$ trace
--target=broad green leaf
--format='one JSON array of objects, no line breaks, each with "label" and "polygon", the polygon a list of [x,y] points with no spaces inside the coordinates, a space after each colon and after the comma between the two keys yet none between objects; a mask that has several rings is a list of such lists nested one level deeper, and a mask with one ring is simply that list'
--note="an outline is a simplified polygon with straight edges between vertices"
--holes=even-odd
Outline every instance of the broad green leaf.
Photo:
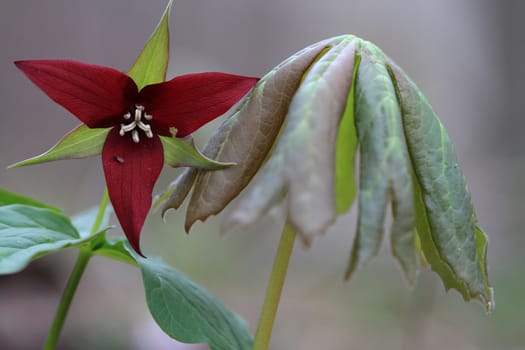
[{"label": "broad green leaf", "polygon": [[87,237],[81,237],[79,233],[68,218],[62,214],[50,209],[17,204],[0,207],[0,274],[8,274],[18,272],[24,268],[33,260],[47,254],[53,253],[67,247],[78,245],[91,239],[104,232],[102,231]]},{"label": "broad green leaf", "polygon": [[381,244],[386,206],[392,201],[393,219],[391,238],[393,254],[400,262],[409,281],[414,281],[417,269],[417,260],[414,241],[414,218],[412,178],[410,171],[411,167],[401,117],[401,113],[393,83],[385,64],[385,57],[380,49],[368,42],[361,42],[359,53],[361,57],[356,79],[355,112],[356,129],[360,145],[359,211],[356,235],[346,275],[347,279],[357,267],[371,257],[377,254]]},{"label": "broad green leaf", "polygon": [[355,197],[356,193],[355,166],[355,154],[357,149],[358,141],[355,128],[354,107],[354,100],[356,75],[360,57],[356,55],[354,65],[354,69],[352,81],[352,86],[348,95],[346,107],[338,129],[335,154],[336,159],[335,168],[335,180],[336,210],[337,214],[342,214],[348,211]]},{"label": "broad green leaf", "polygon": [[128,74],[135,82],[140,91],[144,86],[161,82],[165,80],[169,58],[169,14],[174,0],[170,0],[160,21],[157,27],[149,39],[141,52],[135,61]]},{"label": "broad green leaf", "polygon": [[214,350],[250,350],[252,346],[252,338],[246,324],[241,318],[230,311],[216,298],[197,284],[164,263],[152,258],[144,259],[131,252],[135,257],[141,268],[147,303],[153,317],[160,327],[170,336],[179,341],[186,343],[207,343]]},{"label": "broad green leaf", "polygon": [[22,204],[30,206],[44,208],[61,213],[61,209],[54,207],[44,203],[38,201],[32,198],[13,193],[6,190],[0,187],[0,206],[4,206],[12,204]]},{"label": "broad green leaf", "polygon": [[426,99],[416,86],[396,64],[389,62],[391,73],[396,83],[396,87],[402,109],[403,122],[409,151],[415,176],[416,191],[417,232],[426,258],[434,271],[440,275],[446,289],[456,288],[466,300],[477,299],[485,305],[487,311],[491,311],[494,305],[492,291],[488,279],[486,265],[486,254],[487,237],[479,228],[469,192],[451,142],[447,133]]},{"label": "broad green leaf", "polygon": [[164,152],[164,163],[174,167],[192,167],[201,169],[212,170],[223,169],[236,164],[233,163],[223,163],[212,160],[203,155],[196,147],[191,137],[183,138],[170,137],[160,136]]},{"label": "broad green leaf", "polygon": [[83,158],[98,155],[100,154],[110,128],[96,128],[94,129],[88,128],[84,123],[71,131],[67,134],[54,146],[46,152],[40,155],[14,164],[8,167],[11,168],[48,162],[57,160]]}]

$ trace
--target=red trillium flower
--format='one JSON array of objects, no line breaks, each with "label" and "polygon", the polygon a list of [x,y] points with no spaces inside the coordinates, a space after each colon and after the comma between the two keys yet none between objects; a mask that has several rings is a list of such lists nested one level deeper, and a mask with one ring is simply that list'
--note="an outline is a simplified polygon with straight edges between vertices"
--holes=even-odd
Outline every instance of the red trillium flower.
[{"label": "red trillium flower", "polygon": [[54,101],[67,109],[90,128],[111,128],[102,150],[102,161],[110,198],[117,217],[132,247],[140,254],[139,242],[141,230],[151,205],[153,188],[160,174],[164,162],[163,147],[159,136],[185,137],[206,123],[223,114],[252,88],[259,79],[214,72],[184,75],[165,82],[145,86],[139,91],[135,82],[128,75],[111,68],[67,60],[32,60],[15,62],[16,66]]}]

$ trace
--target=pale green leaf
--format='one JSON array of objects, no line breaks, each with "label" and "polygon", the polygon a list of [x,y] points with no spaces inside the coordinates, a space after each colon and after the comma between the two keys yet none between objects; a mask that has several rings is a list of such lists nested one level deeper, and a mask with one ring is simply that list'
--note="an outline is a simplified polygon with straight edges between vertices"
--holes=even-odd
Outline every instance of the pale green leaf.
[{"label": "pale green leaf", "polygon": [[98,155],[101,153],[105,141],[110,128],[96,128],[94,129],[88,128],[84,123],[71,131],[67,134],[54,146],[46,152],[40,155],[14,164],[8,167],[11,168],[48,162],[57,160],[83,158]]},{"label": "pale green leaf", "polygon": [[128,74],[135,82],[140,91],[144,86],[161,82],[165,80],[169,58],[169,14],[174,0],[170,0],[160,21],[157,27],[145,45],[143,49],[135,61]]},{"label": "pale green leaf", "polygon": [[241,318],[230,311],[215,297],[200,286],[164,263],[153,258],[143,259],[130,250],[137,260],[141,268],[146,296],[146,300],[152,316],[165,333],[177,340],[186,343],[207,343],[214,350],[250,350],[252,346],[252,337],[246,324]]},{"label": "pale green leaf", "polygon": [[440,276],[446,288],[456,288],[466,300],[477,299],[483,303],[489,312],[494,306],[492,291],[487,277],[486,260],[487,237],[479,228],[469,192],[450,139],[446,131],[424,96],[415,85],[396,64],[389,62],[392,75],[396,83],[396,87],[403,113],[402,114],[407,143],[413,166],[417,191],[416,201],[417,219],[417,229],[423,252],[430,265]]},{"label": "pale green leaf", "polygon": [[347,102],[344,114],[339,125],[335,153],[336,160],[335,167],[335,180],[336,210],[337,214],[342,214],[348,211],[355,197],[356,193],[355,164],[355,158],[358,142],[355,126],[354,109],[355,109],[354,100],[356,75],[360,57],[356,55],[354,64],[353,83],[347,98]]}]

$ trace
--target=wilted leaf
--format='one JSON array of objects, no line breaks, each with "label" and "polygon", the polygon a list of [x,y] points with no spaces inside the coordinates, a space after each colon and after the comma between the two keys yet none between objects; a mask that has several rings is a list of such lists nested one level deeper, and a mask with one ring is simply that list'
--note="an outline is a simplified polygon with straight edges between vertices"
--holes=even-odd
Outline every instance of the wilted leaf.
[{"label": "wilted leaf", "polygon": [[385,64],[385,57],[381,50],[367,42],[361,42],[359,48],[360,62],[356,76],[355,117],[356,127],[360,145],[360,171],[358,224],[350,261],[346,274],[346,278],[362,263],[378,252],[382,240],[384,220],[387,205],[392,202],[394,220],[391,235],[394,256],[398,258],[409,280],[414,281],[417,268],[414,240],[413,194],[410,163],[401,118],[401,112],[397,102],[396,92]]},{"label": "wilted leaf", "polygon": [[[288,115],[285,129],[281,132],[291,137],[280,137],[289,144],[277,145],[274,154],[279,154],[280,161],[271,161],[265,166],[267,175],[281,165],[284,156],[289,170],[278,170],[280,174],[288,173],[286,179],[274,175],[273,181],[267,176],[259,176],[258,183],[270,182],[269,187],[254,186],[252,198],[257,197],[255,201],[246,200],[255,211],[247,209],[237,213],[231,224],[244,224],[260,216],[280,199],[286,190],[284,184],[291,186],[296,207],[294,216],[299,216],[300,206],[307,203],[300,193],[305,187],[316,187],[320,193],[318,209],[322,211],[314,216],[321,220],[304,224],[291,220],[294,225],[298,225],[306,240],[333,220],[335,216],[334,175],[320,176],[310,180],[304,173],[300,184],[299,179],[289,182],[292,170],[309,169],[310,175],[312,163],[334,166],[335,157],[324,157],[322,151],[328,149],[333,154],[338,124],[344,112],[354,66],[352,36],[345,36],[324,41],[299,52],[278,66],[263,78],[251,93],[231,112],[229,117],[205,147],[204,154],[219,161],[231,161],[238,164],[234,167],[218,172],[198,172],[191,170],[183,174],[170,200],[164,205],[165,209],[179,206],[197,175],[195,187],[189,205],[186,225],[187,229],[197,220],[202,220],[220,211],[246,186],[268,155],[281,129],[284,119]],[[306,151],[310,152],[315,160],[305,165],[296,157]],[[320,138],[306,150],[304,142],[311,134]],[[317,118],[325,109],[331,115],[325,119]],[[264,187],[264,197],[257,196],[258,187]],[[300,117],[304,114],[310,116],[306,121]],[[344,62],[341,67],[333,62]],[[350,72],[350,78],[342,72]],[[322,102],[328,96],[330,102]],[[303,87],[297,92],[299,84]],[[315,102],[309,101],[316,96]],[[323,75],[326,69],[329,74]]]},{"label": "wilted leaf", "polygon": [[[478,298],[490,309],[493,305],[492,294],[487,277],[485,256],[487,238],[477,225],[469,193],[448,136],[423,95],[398,67],[373,44],[347,35],[322,41],[296,54],[268,74],[229,116],[205,148],[204,153],[215,160],[236,162],[238,166],[216,172],[188,169],[172,184],[164,210],[178,207],[194,187],[187,214],[186,230],[196,221],[218,213],[251,182],[243,192],[224,224],[225,228],[242,227],[253,223],[271,208],[285,199],[288,219],[307,244],[314,235],[324,232],[337,216],[349,209],[355,193],[354,178],[354,156],[358,137],[360,153],[359,209],[358,226],[347,275],[379,250],[387,207],[390,203],[392,211],[391,243],[393,256],[398,259],[409,281],[416,279],[418,265],[418,252],[424,252],[423,262],[428,261],[443,280],[446,288],[457,288],[466,299]],[[294,68],[291,75],[287,68]]]},{"label": "wilted leaf", "polygon": [[[190,201],[186,225],[187,231],[196,220],[204,220],[209,216],[220,212],[250,181],[266,158],[275,141],[288,110],[289,103],[298,87],[304,73],[320,53],[324,50],[326,43],[321,43],[302,50],[279,65],[261,79],[251,92],[229,112],[227,118],[205,147],[203,153],[209,157],[222,162],[234,162],[236,166],[217,173],[187,171],[185,177],[191,184],[196,180],[192,177],[199,175]],[[177,206],[173,197],[183,198],[187,195],[176,190],[171,198],[164,206],[164,211]],[[180,189],[189,187],[184,185]]]},{"label": "wilted leaf", "polygon": [[94,129],[88,128],[84,123],[71,131],[67,134],[54,146],[43,154],[14,164],[9,166],[9,168],[38,164],[57,160],[83,158],[98,155],[100,154],[104,143],[110,128],[96,128]]},{"label": "wilted leaf", "polygon": [[352,83],[356,42],[353,37],[347,37],[333,43],[332,47],[310,67],[290,104],[284,127],[271,156],[253,183],[242,196],[225,223],[226,227],[251,224],[273,206],[279,203],[284,193],[288,194],[288,221],[302,235],[303,241],[307,244],[317,235],[323,233],[336,217],[335,177],[334,173],[335,163],[335,149],[338,127],[347,105],[347,99]]},{"label": "wilted leaf", "polygon": [[169,58],[169,14],[174,0],[170,0],[160,21],[157,27],[147,42],[128,73],[128,74],[135,82],[140,91],[144,86],[161,82],[165,80]]},{"label": "wilted leaf", "polygon": [[229,310],[216,298],[197,284],[164,263],[151,258],[143,259],[130,250],[128,251],[135,256],[141,268],[147,303],[151,313],[158,325],[170,336],[179,341],[186,343],[207,343],[214,350],[250,350],[252,346],[252,338],[245,322]]},{"label": "wilted leaf", "polygon": [[440,276],[447,289],[456,288],[467,301],[473,298],[480,300],[490,312],[493,306],[493,297],[486,271],[486,258],[485,254],[487,241],[485,234],[479,229],[470,195],[451,142],[448,135],[423,94],[398,66],[389,61],[390,67],[400,100],[406,137],[414,171],[417,190],[416,202],[417,230],[424,254],[431,266]]}]

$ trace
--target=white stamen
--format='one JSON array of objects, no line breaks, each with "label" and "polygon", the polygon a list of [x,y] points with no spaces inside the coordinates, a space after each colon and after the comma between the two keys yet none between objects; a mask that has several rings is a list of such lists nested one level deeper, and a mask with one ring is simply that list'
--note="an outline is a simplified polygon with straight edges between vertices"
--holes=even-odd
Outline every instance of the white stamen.
[{"label": "white stamen", "polygon": [[135,143],[139,143],[140,139],[139,140],[139,135],[137,130],[133,130],[132,133],[132,138]]},{"label": "white stamen", "polygon": [[121,127],[119,133],[120,136],[124,136],[126,133],[131,131],[132,138],[135,143],[139,143],[140,141],[139,133],[138,129],[142,130],[146,135],[146,137],[151,138],[153,137],[153,133],[150,125],[144,123],[143,119],[148,121],[152,119],[152,115],[148,114],[143,111],[145,110],[144,106],[139,105],[135,105],[134,109],[130,112],[123,115],[124,120],[130,120],[133,112],[134,113],[134,117],[132,121],[128,124],[121,124]]}]

